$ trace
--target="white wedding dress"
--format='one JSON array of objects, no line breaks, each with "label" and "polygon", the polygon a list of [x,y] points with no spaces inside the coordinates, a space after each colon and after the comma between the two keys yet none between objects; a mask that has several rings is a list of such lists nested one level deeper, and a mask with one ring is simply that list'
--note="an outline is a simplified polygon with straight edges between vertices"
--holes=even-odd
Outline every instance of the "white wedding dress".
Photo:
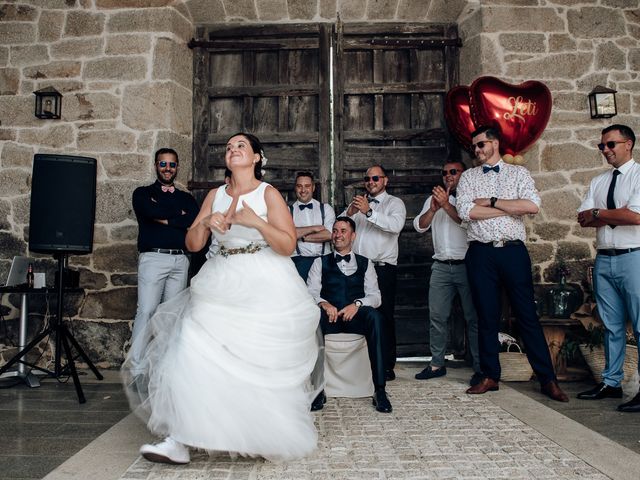
[{"label": "white wedding dress", "polygon": [[[150,430],[160,436],[169,436],[186,445],[211,451],[222,451],[267,458],[276,461],[304,457],[316,448],[317,434],[310,411],[310,402],[321,387],[312,385],[310,378],[318,352],[316,333],[320,312],[289,257],[273,252],[256,229],[235,225],[223,235],[215,234],[221,249],[206,262],[189,287],[176,297],[162,304],[149,323],[149,331],[138,340],[147,344],[142,371],[131,372],[128,358],[123,365],[123,377],[132,408],[146,421]],[[240,197],[238,208],[245,202],[266,221],[267,209],[264,194],[268,184],[262,182],[257,189]],[[224,186],[218,189],[213,204],[213,211],[226,212],[232,201]],[[257,245],[263,248],[253,253],[237,253],[233,250]]]}]

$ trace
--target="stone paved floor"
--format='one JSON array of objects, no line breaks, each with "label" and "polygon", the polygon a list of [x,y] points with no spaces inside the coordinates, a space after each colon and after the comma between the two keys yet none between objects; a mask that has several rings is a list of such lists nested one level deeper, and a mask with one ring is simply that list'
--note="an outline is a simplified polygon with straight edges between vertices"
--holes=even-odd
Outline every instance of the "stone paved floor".
[{"label": "stone paved floor", "polygon": [[385,479],[605,479],[609,477],[512,415],[492,401],[492,396],[504,394],[499,392],[478,396],[468,396],[464,392],[467,387],[462,380],[447,377],[418,383],[407,375],[389,384],[387,389],[394,407],[393,413],[388,415],[375,412],[369,399],[330,399],[323,410],[315,416],[320,438],[317,454],[302,460],[279,464],[244,458],[231,459],[227,454],[194,453],[188,466],[172,466],[153,464],[139,457],[123,476],[121,480],[219,479],[248,480]]}]

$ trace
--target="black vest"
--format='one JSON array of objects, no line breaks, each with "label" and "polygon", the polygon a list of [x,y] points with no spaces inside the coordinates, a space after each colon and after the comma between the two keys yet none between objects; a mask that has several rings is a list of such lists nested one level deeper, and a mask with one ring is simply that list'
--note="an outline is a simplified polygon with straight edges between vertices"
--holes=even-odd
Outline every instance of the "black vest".
[{"label": "black vest", "polygon": [[349,276],[342,273],[337,264],[334,253],[325,255],[321,257],[322,265],[322,287],[320,296],[340,310],[354,301],[365,296],[364,287],[364,281],[368,263],[368,258],[352,253],[356,257],[357,269],[355,273]]}]

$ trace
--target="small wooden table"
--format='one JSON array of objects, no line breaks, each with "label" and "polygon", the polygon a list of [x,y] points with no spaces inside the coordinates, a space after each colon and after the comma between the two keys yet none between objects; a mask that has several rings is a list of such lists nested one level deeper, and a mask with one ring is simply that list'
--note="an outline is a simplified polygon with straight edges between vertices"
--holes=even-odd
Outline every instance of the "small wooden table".
[{"label": "small wooden table", "polygon": [[542,316],[540,321],[548,346],[552,362],[557,377],[559,381],[575,381],[583,378],[589,375],[588,370],[573,369],[569,371],[564,360],[560,355],[560,350],[565,340],[567,328],[581,326],[581,323],[577,320],[569,318],[555,318]]}]

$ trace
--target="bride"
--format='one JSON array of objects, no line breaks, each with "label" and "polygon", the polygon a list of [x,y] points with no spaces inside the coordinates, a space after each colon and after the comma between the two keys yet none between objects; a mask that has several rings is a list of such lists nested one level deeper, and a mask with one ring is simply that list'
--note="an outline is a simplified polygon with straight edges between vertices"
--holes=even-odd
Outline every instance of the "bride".
[{"label": "bride", "polygon": [[144,374],[134,376],[127,359],[123,367],[123,375],[130,402],[136,413],[144,419],[152,432],[166,438],[160,444],[142,446],[140,453],[150,461],[180,464],[190,462],[188,446],[211,451],[222,451],[277,460],[300,458],[312,452],[317,445],[317,435],[309,409],[310,401],[317,392],[308,383],[317,355],[316,331],[320,313],[289,257],[295,247],[296,237],[291,215],[280,193],[270,185],[259,180],[264,156],[259,140],[253,135],[240,132],[227,141],[225,161],[232,174],[230,183],[209,192],[196,219],[187,234],[186,244],[190,251],[202,250],[212,231],[218,244],[215,253],[192,280],[191,287],[159,307],[149,324],[148,332],[136,339],[147,344],[144,360]]}]

